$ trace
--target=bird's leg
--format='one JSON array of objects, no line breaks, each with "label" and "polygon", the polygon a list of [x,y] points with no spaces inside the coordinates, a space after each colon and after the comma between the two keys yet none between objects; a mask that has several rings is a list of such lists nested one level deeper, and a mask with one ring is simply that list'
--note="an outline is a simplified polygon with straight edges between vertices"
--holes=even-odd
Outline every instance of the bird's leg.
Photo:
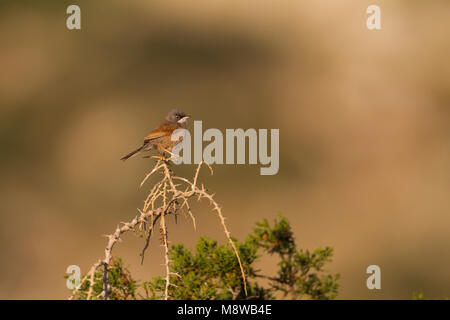
[{"label": "bird's leg", "polygon": [[[169,151],[170,150],[164,149],[163,149],[164,151],[171,155],[171,157],[174,157],[175,159],[180,158],[180,156]],[[169,160],[172,158],[168,158]]]},{"label": "bird's leg", "polygon": [[162,161],[167,162],[168,158],[163,155],[158,155],[154,156],[151,156],[151,158],[158,159]]}]

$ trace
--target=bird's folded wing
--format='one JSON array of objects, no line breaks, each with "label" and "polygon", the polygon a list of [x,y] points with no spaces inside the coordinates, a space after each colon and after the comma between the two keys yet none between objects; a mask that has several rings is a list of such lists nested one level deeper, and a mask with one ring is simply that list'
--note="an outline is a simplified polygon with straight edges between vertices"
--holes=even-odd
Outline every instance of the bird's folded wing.
[{"label": "bird's folded wing", "polygon": [[146,142],[170,135],[170,132],[166,131],[157,131],[155,130],[152,132],[144,138],[144,142]]}]

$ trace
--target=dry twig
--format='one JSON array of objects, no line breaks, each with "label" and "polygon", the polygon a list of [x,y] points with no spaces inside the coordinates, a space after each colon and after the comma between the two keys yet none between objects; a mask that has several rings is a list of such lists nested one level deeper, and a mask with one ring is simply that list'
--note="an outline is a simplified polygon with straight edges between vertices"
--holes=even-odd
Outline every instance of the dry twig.
[{"label": "dry twig", "polygon": [[[189,200],[196,197],[198,201],[204,198],[208,200],[217,214],[226,236],[237,258],[242,276],[245,294],[247,294],[246,279],[244,270],[235,244],[232,239],[220,207],[211,194],[207,192],[203,185],[200,188],[197,184],[199,174],[202,164],[206,164],[209,168],[212,175],[213,169],[207,164],[202,162],[198,165],[192,182],[185,178],[173,175],[173,172],[169,166],[168,159],[161,157],[154,157],[158,159],[150,173],[146,175],[140,185],[141,188],[151,176],[158,173],[162,175],[161,179],[153,186],[145,200],[143,210],[139,210],[140,214],[129,222],[123,222],[122,226],[118,226],[113,234],[107,235],[108,241],[105,251],[105,257],[94,264],[86,275],[72,293],[71,300],[75,296],[85,281],[89,281],[89,286],[87,298],[88,300],[93,298],[93,290],[95,274],[97,270],[100,266],[104,266],[104,291],[95,298],[101,298],[108,299],[108,270],[112,257],[112,251],[115,244],[121,240],[121,235],[129,231],[143,231],[146,239],[145,244],[141,252],[142,264],[156,222],[160,219],[160,225],[162,244],[164,250],[166,281],[164,296],[165,300],[169,299],[170,276],[180,276],[170,271],[169,246],[166,216],[172,214],[176,216],[178,211],[186,209],[193,223],[194,229],[196,228],[196,223],[194,215],[189,204]],[[179,184],[175,184],[176,180]]]}]

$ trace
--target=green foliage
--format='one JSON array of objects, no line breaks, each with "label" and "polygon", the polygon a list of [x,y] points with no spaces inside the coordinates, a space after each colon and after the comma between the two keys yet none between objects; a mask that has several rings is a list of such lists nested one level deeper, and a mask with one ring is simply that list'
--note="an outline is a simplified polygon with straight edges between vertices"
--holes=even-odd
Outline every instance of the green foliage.
[{"label": "green foliage", "polygon": [[429,299],[431,298],[425,298],[424,294],[420,292],[419,293],[413,292],[413,295],[412,300],[449,300],[449,298],[448,297]]},{"label": "green foliage", "polygon": [[[136,300],[138,296],[137,291],[139,286],[137,281],[133,280],[129,271],[123,264],[122,258],[112,258],[108,274],[108,283],[110,287],[109,294],[109,299],[114,300]],[[104,287],[103,277],[104,273],[103,268],[99,268],[94,275],[94,283],[92,295],[94,299],[102,294]],[[90,282],[89,279],[82,284],[80,289],[75,295],[74,299],[83,300],[87,299]]]},{"label": "green foliage", "polygon": [[[272,228],[267,220],[257,224],[252,233],[242,242],[235,241],[247,278],[247,296],[244,292],[243,282],[237,259],[232,249],[226,245],[220,245],[214,240],[203,237],[199,240],[193,252],[181,244],[173,245],[170,250],[171,268],[169,295],[171,299],[272,299],[279,298],[302,299],[332,299],[337,296],[339,275],[332,275],[327,273],[324,267],[331,259],[334,251],[329,247],[316,249],[311,252],[307,250],[297,249],[289,221],[281,215]],[[155,277],[150,281],[139,284],[132,280],[128,270],[124,268],[120,259],[111,265],[110,284],[111,288],[110,299],[164,299],[165,277]],[[261,274],[255,268],[254,264],[263,253],[274,255],[279,259],[277,275],[269,276]],[[103,286],[103,271],[98,271],[96,275],[95,294],[101,294]],[[86,281],[80,291],[78,298],[85,299],[88,286]],[[258,279],[268,279],[268,285],[263,287]],[[142,288],[143,294],[136,294],[137,288]]]},{"label": "green foliage", "polygon": [[418,293],[414,292],[413,294],[413,298],[411,299],[416,300],[425,300],[423,293]]},{"label": "green foliage", "polygon": [[[219,245],[216,241],[202,237],[198,242],[193,253],[181,244],[173,246],[170,251],[170,257],[172,261],[171,267],[172,271],[180,276],[171,276],[171,283],[175,285],[170,287],[169,293],[172,299],[198,299],[202,300],[209,299],[230,299],[237,298],[241,299],[245,298],[242,280],[238,262],[232,249],[225,245]],[[241,243],[235,242],[246,274],[251,275],[255,273],[251,266],[257,257],[257,247],[252,243],[247,242]],[[151,293],[150,299],[159,299],[163,298],[165,284],[165,280],[161,277],[156,277],[151,281],[144,284]],[[270,294],[261,288],[255,283],[249,283],[248,292],[249,297],[264,299],[270,297]]]},{"label": "green foliage", "polygon": [[294,299],[332,299],[336,297],[338,292],[338,283],[339,275],[325,274],[324,267],[326,263],[331,262],[333,251],[332,247],[318,248],[311,252],[309,250],[297,249],[291,228],[288,220],[280,215],[280,219],[275,221],[274,227],[272,229],[266,219],[261,223],[257,223],[254,234],[249,236],[258,246],[263,248],[270,254],[276,254],[281,261],[278,263],[279,269],[276,277],[272,278],[272,289],[282,292],[285,297],[289,296]]}]

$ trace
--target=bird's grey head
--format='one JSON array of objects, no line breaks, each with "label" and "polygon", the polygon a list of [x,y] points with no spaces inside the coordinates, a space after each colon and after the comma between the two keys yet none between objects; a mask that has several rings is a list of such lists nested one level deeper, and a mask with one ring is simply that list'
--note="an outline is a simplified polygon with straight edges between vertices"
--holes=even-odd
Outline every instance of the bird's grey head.
[{"label": "bird's grey head", "polygon": [[168,114],[166,118],[167,121],[174,123],[178,123],[182,124],[186,122],[190,117],[191,116],[187,115],[182,111],[178,109],[172,109]]}]

